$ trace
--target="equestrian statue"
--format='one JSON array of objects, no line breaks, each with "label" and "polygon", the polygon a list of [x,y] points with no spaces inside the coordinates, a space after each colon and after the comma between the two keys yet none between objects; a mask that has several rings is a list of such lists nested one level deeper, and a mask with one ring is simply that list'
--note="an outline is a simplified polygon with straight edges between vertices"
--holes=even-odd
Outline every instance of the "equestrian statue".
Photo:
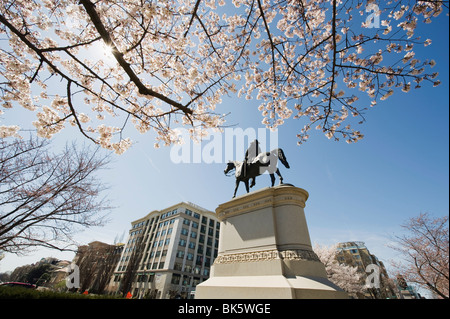
[{"label": "equestrian statue", "polygon": [[[278,175],[281,184],[283,184],[283,179],[277,166],[278,159],[286,168],[290,168],[283,151],[280,147],[269,152],[261,152],[259,146],[259,142],[256,140],[250,144],[249,148],[246,152],[244,161],[229,161],[224,172],[226,175],[234,169],[235,170],[236,184],[233,197],[234,198],[238,189],[240,181],[244,183],[248,194],[249,189],[255,185],[255,178],[263,173],[268,172],[271,179],[271,186],[274,186],[275,180],[274,172]],[[249,187],[249,182],[250,178],[253,181]]]}]

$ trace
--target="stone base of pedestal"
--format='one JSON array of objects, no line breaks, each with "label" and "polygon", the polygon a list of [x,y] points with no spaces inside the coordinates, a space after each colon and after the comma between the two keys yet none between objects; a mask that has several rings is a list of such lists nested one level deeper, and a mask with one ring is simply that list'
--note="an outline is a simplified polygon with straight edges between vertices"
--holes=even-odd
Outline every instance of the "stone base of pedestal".
[{"label": "stone base of pedestal", "polygon": [[300,277],[288,278],[279,274],[278,276],[239,276],[213,277],[201,284],[197,286],[195,299],[340,299],[347,298],[347,294],[328,281],[318,277]]},{"label": "stone base of pedestal", "polygon": [[347,294],[328,280],[324,265],[320,261],[312,249],[304,212],[305,203],[309,195],[305,190],[289,185],[281,185],[276,187],[267,188],[241,196],[219,206],[216,210],[217,216],[221,221],[219,253],[212,266],[210,279],[196,286],[196,299],[308,299],[347,298]]}]

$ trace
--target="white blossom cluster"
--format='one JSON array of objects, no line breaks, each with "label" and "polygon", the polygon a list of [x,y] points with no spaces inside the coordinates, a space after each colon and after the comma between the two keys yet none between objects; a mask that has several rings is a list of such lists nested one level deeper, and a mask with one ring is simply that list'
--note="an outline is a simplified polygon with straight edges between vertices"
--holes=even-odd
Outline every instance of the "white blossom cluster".
[{"label": "white blossom cluster", "polygon": [[[201,138],[210,127],[220,129],[224,124],[224,115],[214,113],[224,95],[236,94],[247,99],[258,98],[263,124],[272,129],[283,124],[291,117],[306,119],[306,124],[298,133],[299,143],[308,140],[310,127],[322,130],[328,138],[343,138],[350,143],[364,138],[362,133],[352,128],[352,117],[364,122],[363,114],[367,107],[392,95],[396,87],[407,93],[413,85],[417,89],[424,80],[438,86],[437,73],[427,74],[424,69],[435,66],[434,60],[419,61],[412,49],[419,44],[429,45],[431,40],[421,41],[414,37],[414,31],[421,22],[428,23],[444,9],[440,1],[392,1],[383,3],[379,16],[383,18],[380,29],[368,29],[364,20],[366,0],[235,0],[227,3],[222,0],[99,0],[0,0],[0,38],[5,41],[0,42],[0,105],[4,109],[20,106],[36,113],[35,126],[39,136],[50,138],[68,124],[77,127],[83,135],[106,148],[122,154],[133,142],[123,135],[130,122],[140,133],[156,132],[156,147],[180,142],[174,128],[180,125],[188,126],[193,139]],[[0,137],[16,135],[19,129],[15,126],[0,126]],[[361,93],[366,93],[371,102],[366,106]]]},{"label": "white blossom cluster", "polygon": [[351,295],[355,295],[364,292],[364,287],[361,283],[361,279],[365,276],[358,271],[358,267],[355,267],[338,262],[336,258],[337,245],[327,246],[323,246],[316,244],[314,246],[314,251],[318,256],[320,260],[324,265],[327,273],[328,279],[332,282]]}]

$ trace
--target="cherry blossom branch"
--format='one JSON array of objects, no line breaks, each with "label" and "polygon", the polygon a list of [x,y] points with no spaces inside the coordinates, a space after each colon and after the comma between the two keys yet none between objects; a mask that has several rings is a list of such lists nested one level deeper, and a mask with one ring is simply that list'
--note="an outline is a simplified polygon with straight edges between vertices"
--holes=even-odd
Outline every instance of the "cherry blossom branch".
[{"label": "cherry blossom branch", "polygon": [[38,55],[41,61],[45,62],[54,72],[58,74],[64,78],[68,80],[70,78],[67,76],[58,69],[51,61],[47,59],[41,50],[36,47],[33,43],[27,39],[26,35],[23,34],[15,27],[1,14],[0,15],[0,22],[2,23],[17,36],[18,36],[20,40],[24,43]]},{"label": "cherry blossom branch", "polygon": [[332,13],[332,22],[331,20],[332,28],[332,51],[333,49],[332,56],[332,60],[331,81],[330,86],[328,106],[326,107],[324,123],[324,128],[327,124],[328,120],[332,108],[331,104],[334,97],[334,88],[336,72],[337,47],[336,38],[336,0],[333,0],[332,5],[333,8]]},{"label": "cherry blossom branch", "polygon": [[271,32],[266,19],[262,5],[260,0],[258,0],[258,6],[260,13],[261,16],[263,20],[264,26],[266,30],[269,41],[271,46],[272,58],[273,79],[273,85],[275,86],[277,81],[276,80],[276,69],[275,54],[276,46],[272,38]]},{"label": "cherry blossom branch", "polygon": [[74,106],[73,108],[72,100],[71,85],[72,81],[68,80],[70,81],[67,81],[67,97],[68,105],[71,111],[76,123],[79,130],[83,135],[92,141],[97,144],[98,142],[91,137],[87,134],[85,132],[78,118]]},{"label": "cherry blossom branch", "polygon": [[194,7],[193,12],[192,12],[190,21],[186,30],[184,34],[184,37],[186,37],[189,32],[190,29],[192,25],[194,20],[197,16],[198,19],[197,12],[197,11],[201,2],[201,0],[197,0]]},{"label": "cherry blossom branch", "polygon": [[112,48],[112,53],[115,58],[119,64],[123,69],[129,77],[132,82],[136,85],[140,94],[155,97],[178,109],[182,111],[186,114],[191,114],[193,113],[192,109],[188,108],[177,102],[145,86],[132,69],[129,63],[125,61],[122,53],[118,49],[114,43],[109,33],[106,29],[101,20],[100,17],[95,9],[95,5],[89,0],[80,0],[80,2],[84,7],[92,22],[105,43],[107,45]]}]

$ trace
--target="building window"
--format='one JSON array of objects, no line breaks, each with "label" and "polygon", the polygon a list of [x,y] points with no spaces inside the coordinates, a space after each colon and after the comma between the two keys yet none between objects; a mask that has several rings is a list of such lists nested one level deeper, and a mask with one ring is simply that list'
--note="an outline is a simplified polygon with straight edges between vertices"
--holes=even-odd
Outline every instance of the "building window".
[{"label": "building window", "polygon": [[174,266],[174,270],[178,270],[181,271],[182,269],[182,263],[175,263]]},{"label": "building window", "polygon": [[191,280],[190,281],[190,277],[186,276],[183,276],[182,286],[183,284],[183,286],[187,286],[189,285]]},{"label": "building window", "polygon": [[185,264],[184,271],[187,272],[191,272],[192,270],[192,265],[190,264]]},{"label": "building window", "polygon": [[195,287],[200,283],[200,278],[196,277],[193,277],[193,279],[192,286]]},{"label": "building window", "polygon": [[179,246],[185,247],[186,245],[186,240],[182,239],[180,239],[179,244]]},{"label": "building window", "polygon": [[178,285],[180,282],[181,276],[178,274],[172,274],[171,284],[173,284]]}]

